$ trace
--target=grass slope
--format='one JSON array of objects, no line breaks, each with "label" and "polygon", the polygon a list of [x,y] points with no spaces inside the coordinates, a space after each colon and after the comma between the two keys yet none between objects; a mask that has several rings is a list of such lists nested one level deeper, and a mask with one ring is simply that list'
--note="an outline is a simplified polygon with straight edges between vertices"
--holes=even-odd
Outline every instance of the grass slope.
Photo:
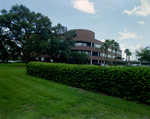
[{"label": "grass slope", "polygon": [[0,118],[3,119],[35,119],[39,118],[44,119],[50,118],[59,119],[78,118],[93,119],[97,118],[99,119],[103,118],[118,119],[148,119],[150,118],[150,107],[146,105],[138,104],[131,102],[126,101],[116,98],[100,94],[96,94],[91,92],[80,89],[78,89],[54,82],[39,78],[27,75],[25,69],[25,64],[20,63],[16,63],[2,64],[1,62],[0,67]]}]

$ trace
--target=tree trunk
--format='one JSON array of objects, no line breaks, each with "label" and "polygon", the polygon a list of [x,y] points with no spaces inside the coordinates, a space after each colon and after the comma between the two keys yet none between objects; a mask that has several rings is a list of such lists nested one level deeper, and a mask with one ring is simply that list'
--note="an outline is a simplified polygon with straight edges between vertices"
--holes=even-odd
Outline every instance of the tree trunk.
[{"label": "tree trunk", "polygon": [[108,64],[108,47],[107,50],[107,60],[106,64]]},{"label": "tree trunk", "polygon": [[116,48],[115,50],[115,67],[116,65]]},{"label": "tree trunk", "polygon": [[113,49],[111,52],[111,66],[113,63],[112,61],[113,57]]},{"label": "tree trunk", "polygon": [[127,53],[126,55],[126,66],[127,64]]},{"label": "tree trunk", "polygon": [[25,60],[26,66],[28,64],[28,60],[26,56],[25,58]]},{"label": "tree trunk", "polygon": [[105,63],[104,64],[108,63],[107,62],[107,52],[105,52]]}]

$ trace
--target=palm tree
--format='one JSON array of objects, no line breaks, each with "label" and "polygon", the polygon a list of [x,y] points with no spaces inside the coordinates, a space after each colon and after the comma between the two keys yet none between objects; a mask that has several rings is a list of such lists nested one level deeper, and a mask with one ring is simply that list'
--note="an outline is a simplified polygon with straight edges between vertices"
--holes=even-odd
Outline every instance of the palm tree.
[{"label": "palm tree", "polygon": [[[100,48],[101,50],[101,54],[103,52],[104,48],[104,46],[101,46]],[[101,58],[101,62],[102,64],[103,55],[100,54]]]},{"label": "palm tree", "polygon": [[[104,51],[106,55],[107,50],[105,46],[102,45],[100,48],[102,53]],[[102,56],[101,61],[102,63],[102,60],[103,56]],[[104,54],[104,58],[106,58],[105,56]],[[106,60],[107,59],[105,59],[105,60]],[[105,65],[105,62],[104,63]]]},{"label": "palm tree", "polygon": [[119,43],[115,42],[114,42],[115,54],[115,67],[116,65],[116,57],[117,59],[116,54],[118,49],[120,48]]},{"label": "palm tree", "polygon": [[110,40],[109,39],[105,39],[104,43],[103,44],[105,52],[107,55],[107,65],[108,63],[108,48],[110,45]]},{"label": "palm tree", "polygon": [[127,59],[128,53],[131,51],[128,49],[125,50],[126,56],[126,66],[127,64]]},{"label": "palm tree", "polygon": [[130,56],[133,54],[129,51],[127,54],[128,58],[129,56],[129,62],[130,60]]},{"label": "palm tree", "polygon": [[115,40],[114,39],[110,41],[111,51],[111,64],[113,64],[113,60],[112,62],[113,58],[113,53]]}]

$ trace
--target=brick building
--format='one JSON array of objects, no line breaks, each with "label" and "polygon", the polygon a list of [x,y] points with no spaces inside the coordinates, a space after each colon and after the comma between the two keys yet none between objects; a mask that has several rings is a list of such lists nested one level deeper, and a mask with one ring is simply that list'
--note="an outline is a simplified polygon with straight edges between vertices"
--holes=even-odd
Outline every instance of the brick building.
[{"label": "brick building", "polygon": [[[89,63],[93,64],[94,63],[102,63],[106,62],[106,57],[107,57],[104,51],[103,52],[100,48],[103,44],[103,42],[96,39],[95,38],[95,33],[93,31],[81,29],[72,29],[76,31],[77,35],[77,37],[73,39],[76,43],[75,42],[75,47],[71,47],[71,49],[72,51],[83,52],[89,55]],[[117,57],[116,61],[121,61],[122,56],[122,52],[119,48],[117,51]],[[108,61],[111,61],[111,48],[108,48]],[[43,55],[39,56],[41,60],[45,61],[44,60],[44,59],[49,58],[51,57],[47,55]],[[115,61],[115,52],[113,49],[113,61]]]},{"label": "brick building", "polygon": [[[76,42],[75,47],[71,47],[72,51],[84,52],[89,55],[89,59],[91,64],[94,63],[98,63],[107,61],[106,60],[106,56],[105,52],[100,49],[100,48],[103,44],[104,43],[96,39],[95,38],[95,33],[89,30],[77,29],[73,29],[76,30],[77,36],[74,40]],[[117,51],[117,59],[116,61],[121,61],[122,56],[122,52],[119,48]],[[108,61],[111,61],[111,48],[108,48]],[[113,61],[115,61],[115,51],[113,49]]]}]

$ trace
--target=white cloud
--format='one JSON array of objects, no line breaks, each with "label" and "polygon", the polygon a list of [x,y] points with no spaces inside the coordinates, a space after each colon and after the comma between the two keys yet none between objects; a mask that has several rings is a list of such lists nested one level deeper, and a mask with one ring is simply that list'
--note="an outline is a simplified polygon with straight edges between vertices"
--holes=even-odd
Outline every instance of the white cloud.
[{"label": "white cloud", "polygon": [[121,51],[122,49],[122,58],[126,58],[126,56],[124,52],[125,50],[126,49],[124,44],[119,44],[120,46]]},{"label": "white cloud", "polygon": [[113,8],[112,8],[113,10],[115,9]]},{"label": "white cloud", "polygon": [[145,25],[145,22],[143,21],[138,21],[139,24]]},{"label": "white cloud", "polygon": [[134,31],[130,32],[127,32],[126,27],[124,29],[124,33],[120,32],[118,33],[122,35],[122,37],[117,38],[120,40],[131,38],[135,39],[144,38],[143,36],[138,36],[137,33],[133,32]]},{"label": "white cloud", "polygon": [[105,39],[100,40],[103,42],[105,42]]},{"label": "white cloud", "polygon": [[150,15],[150,0],[141,0],[141,6],[135,6],[133,10],[131,11],[125,10],[121,13],[124,14],[122,13],[127,13],[128,15],[132,15],[145,16],[145,17],[149,15]]},{"label": "white cloud", "polygon": [[81,11],[88,13],[95,14],[94,3],[92,2],[87,1],[89,0],[73,0],[71,1],[72,3],[74,8],[75,8]]},{"label": "white cloud", "polygon": [[141,49],[141,47],[143,46],[139,45],[134,46],[136,47],[130,46],[131,47],[131,51],[134,51],[135,54],[135,51]]},{"label": "white cloud", "polygon": [[137,58],[135,54],[136,49],[137,50],[141,50],[139,49],[143,46],[139,45],[133,46],[129,46],[122,44],[120,44],[120,48],[122,51],[122,57],[126,59],[126,56],[125,49],[129,49],[132,54],[130,58],[130,60],[134,59],[132,60],[137,60]]}]

